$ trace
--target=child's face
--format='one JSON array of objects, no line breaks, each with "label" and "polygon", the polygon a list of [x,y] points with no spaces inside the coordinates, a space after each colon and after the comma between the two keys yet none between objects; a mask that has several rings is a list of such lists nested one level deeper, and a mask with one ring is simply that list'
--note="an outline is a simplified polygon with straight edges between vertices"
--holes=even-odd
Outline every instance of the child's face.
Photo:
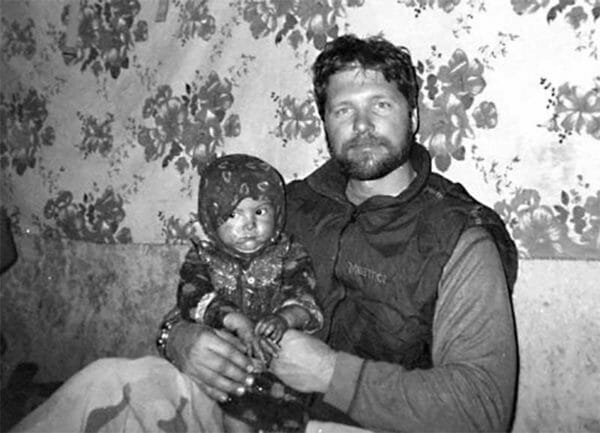
[{"label": "child's face", "polygon": [[274,227],[274,209],[268,200],[255,200],[251,198],[244,198],[237,206],[226,221],[218,227],[217,233],[222,242],[229,247],[241,253],[252,253],[258,250],[269,240],[272,235]]}]

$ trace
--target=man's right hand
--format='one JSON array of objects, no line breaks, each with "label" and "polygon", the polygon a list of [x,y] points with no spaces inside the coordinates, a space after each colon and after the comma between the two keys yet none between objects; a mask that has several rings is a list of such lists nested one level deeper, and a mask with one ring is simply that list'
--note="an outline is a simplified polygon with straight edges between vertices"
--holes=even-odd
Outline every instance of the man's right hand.
[{"label": "man's right hand", "polygon": [[226,401],[229,394],[243,395],[246,386],[252,384],[252,378],[251,374],[255,369],[250,359],[244,354],[245,346],[240,340],[225,330],[215,330],[200,324],[188,322],[181,322],[172,328],[168,344],[168,351],[175,364],[186,374],[192,377],[201,389],[210,397],[218,401]]},{"label": "man's right hand", "polygon": [[284,335],[281,341],[281,350],[278,357],[272,360],[270,368],[273,373],[287,385],[301,392],[316,392],[325,393],[328,389],[334,372],[337,353],[320,340],[303,332],[291,328]]}]

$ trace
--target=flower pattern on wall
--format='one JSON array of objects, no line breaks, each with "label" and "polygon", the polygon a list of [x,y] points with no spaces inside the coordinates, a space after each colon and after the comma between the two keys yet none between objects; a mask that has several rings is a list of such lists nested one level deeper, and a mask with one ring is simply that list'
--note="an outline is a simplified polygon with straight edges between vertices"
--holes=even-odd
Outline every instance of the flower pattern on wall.
[{"label": "flower pattern on wall", "polygon": [[181,218],[171,215],[167,216],[163,212],[159,212],[158,218],[162,225],[162,230],[166,244],[188,244],[191,238],[198,235],[198,231],[197,227],[198,221],[196,213],[192,213],[187,221],[182,221]]},{"label": "flower pattern on wall", "polygon": [[327,41],[338,36],[339,32],[338,19],[343,18],[346,12],[346,7],[361,7],[365,0],[309,0],[301,1],[251,0],[246,2],[243,11],[243,19],[249,23],[252,34],[256,39],[275,33],[275,42],[279,43],[285,38],[296,49],[302,41],[311,42],[315,48],[322,49]]},{"label": "flower pattern on wall", "polygon": [[84,158],[93,153],[98,153],[103,156],[107,157],[113,146],[113,136],[111,130],[112,124],[114,121],[114,115],[108,112],[105,121],[100,121],[92,115],[84,115],[78,111],[77,116],[82,123],[81,130],[83,138],[78,147],[84,155]]},{"label": "flower pattern on wall", "polygon": [[308,98],[300,102],[295,98],[289,95],[282,98],[272,93],[271,97],[277,104],[277,109],[278,127],[271,133],[282,140],[284,145],[291,140],[301,139],[311,144],[321,133],[321,122],[316,109],[313,98]]},{"label": "flower pattern on wall", "polygon": [[181,23],[177,35],[183,44],[197,36],[206,41],[208,41],[216,31],[216,24],[214,16],[211,15],[206,0],[177,0],[173,3],[179,8],[179,19]]},{"label": "flower pattern on wall", "polygon": [[10,96],[0,92],[0,166],[4,171],[11,166],[20,176],[29,168],[35,168],[41,146],[52,146],[55,139],[55,132],[53,126],[45,125],[48,115],[46,98],[31,87],[24,95],[16,92]]},{"label": "flower pattern on wall", "polygon": [[2,25],[5,29],[2,36],[2,55],[8,60],[14,56],[22,56],[28,60],[32,59],[36,52],[36,41],[33,36],[33,30],[35,27],[35,22],[30,17],[23,26],[16,20],[10,23],[3,16],[1,20]]},{"label": "flower pattern on wall", "polygon": [[529,13],[533,13],[552,4],[547,13],[546,18],[548,22],[555,20],[560,14],[564,15],[566,20],[576,29],[581,22],[589,18],[596,20],[600,15],[600,5],[594,1],[586,1],[584,6],[578,5],[576,0],[544,0],[510,0],[514,10],[518,14]]},{"label": "flower pattern on wall", "polygon": [[416,15],[420,14],[424,9],[431,8],[438,8],[448,13],[452,11],[455,7],[461,3],[461,0],[398,0],[399,3],[402,3],[409,7],[414,8]]},{"label": "flower pattern on wall", "polygon": [[600,77],[597,77],[594,88],[586,90],[576,86],[565,83],[556,89],[544,78],[539,81],[546,89],[552,89],[552,96],[549,103],[554,109],[553,117],[547,122],[547,129],[558,133],[561,142],[569,135],[573,133],[582,134],[587,134],[595,139],[600,140]]},{"label": "flower pattern on wall", "polygon": [[[593,167],[600,133],[600,93],[597,28],[600,11],[598,0],[514,0],[503,2],[480,0],[398,0],[394,2],[370,2],[363,0],[231,0],[224,2],[204,0],[56,0],[57,8],[46,2],[7,2],[1,18],[0,157],[3,206],[9,211],[15,231],[93,242],[140,242],[185,243],[198,229],[194,206],[199,174],[206,163],[222,153],[258,151],[291,178],[301,178],[329,158],[322,125],[310,90],[310,64],[326,42],[343,33],[381,34],[411,49],[421,83],[419,139],[432,154],[434,169],[467,186],[481,185],[482,202],[498,208],[519,244],[522,257],[589,258],[600,259],[598,173]],[[506,107],[509,100],[524,114],[514,128]],[[570,179],[580,174],[573,189],[547,178]],[[543,70],[535,59],[543,52],[553,60]],[[562,42],[551,47],[535,45],[540,37]],[[408,31],[419,43],[404,42]],[[535,25],[536,35],[528,34],[527,23]],[[535,172],[543,162],[545,177]],[[445,29],[430,25],[445,21]],[[457,179],[454,173],[464,173],[467,179]],[[530,51],[530,58],[518,57]]]},{"label": "flower pattern on wall", "polygon": [[511,200],[498,202],[493,206],[506,223],[516,243],[521,257],[571,257],[575,256],[591,258],[595,256],[597,250],[600,246],[600,190],[593,194],[585,197],[584,193],[589,194],[589,184],[584,184],[582,176],[578,176],[579,183],[578,188],[573,188],[568,191],[562,191],[559,204],[543,204],[539,192],[533,189],[517,189]]},{"label": "flower pattern on wall", "polygon": [[476,108],[471,110],[477,95],[481,93],[487,84],[483,77],[484,66],[478,59],[470,60],[463,50],[457,49],[453,54],[447,65],[442,65],[436,73],[431,72],[434,67],[433,62],[419,63],[418,71],[422,74],[426,74],[424,90],[421,94],[426,93],[426,100],[422,100],[420,115],[420,135],[422,143],[427,147],[433,157],[436,168],[444,172],[450,167],[452,159],[462,161],[465,157],[464,139],[473,137],[474,135],[468,110],[472,111],[472,117],[477,127],[484,128],[494,128],[497,123],[497,115],[494,103],[487,101],[481,102]]},{"label": "flower pattern on wall", "polygon": [[162,158],[162,167],[166,167],[173,161],[178,171],[182,174],[190,168],[200,169],[215,156],[218,147],[223,146],[224,136],[235,136],[240,134],[239,116],[232,114],[226,115],[233,103],[232,85],[229,80],[220,78],[213,70],[204,82],[199,74],[192,83],[185,85],[185,93],[177,97],[169,85],[163,85],[158,88],[155,95],[145,99],[142,115],[144,119],[152,119],[153,126],[140,126],[137,137],[140,145],[144,147],[146,161],[152,161]]},{"label": "flower pattern on wall", "polygon": [[547,22],[551,23],[561,17],[575,30],[577,38],[583,42],[577,47],[577,51],[588,51],[593,58],[598,59],[599,53],[599,48],[597,36],[598,20],[600,17],[600,3],[595,0],[578,1],[574,0],[511,0],[511,4],[515,12],[520,15],[535,13],[541,10],[547,10],[546,17]]},{"label": "flower pattern on wall", "polygon": [[123,208],[124,200],[120,195],[115,193],[111,187],[107,187],[100,197],[95,198],[93,193],[84,194],[82,202],[74,202],[73,194],[69,191],[60,191],[55,198],[47,201],[44,207],[44,218],[54,221],[54,226],[44,223],[40,223],[46,236],[55,237],[66,237],[70,239],[102,243],[128,243],[132,242],[130,229],[126,227],[119,227],[125,216],[125,212]]},{"label": "flower pattern on wall", "polygon": [[142,6],[138,0],[106,0],[102,1],[80,0],[80,15],[75,15],[75,11],[71,10],[69,6],[65,6],[62,16],[63,24],[69,25],[69,20],[79,20],[77,28],[78,41],[73,45],[67,40],[67,32],[62,34],[59,44],[66,64],[81,64],[81,70],[85,71],[89,66],[96,77],[106,71],[116,80],[122,70],[130,67],[130,52],[136,42],[147,40],[148,24],[143,20],[135,20]]}]

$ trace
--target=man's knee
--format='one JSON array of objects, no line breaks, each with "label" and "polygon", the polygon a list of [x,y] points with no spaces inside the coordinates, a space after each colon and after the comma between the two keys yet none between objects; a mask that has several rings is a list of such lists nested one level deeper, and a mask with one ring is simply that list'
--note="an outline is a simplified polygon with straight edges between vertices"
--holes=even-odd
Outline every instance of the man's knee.
[{"label": "man's knee", "polygon": [[70,382],[83,383],[100,383],[107,387],[111,383],[119,383],[124,379],[130,380],[135,377],[142,377],[150,374],[150,372],[158,368],[163,369],[174,369],[174,367],[165,360],[161,358],[148,356],[148,357],[133,359],[113,357],[111,358],[103,358],[93,361],[77,373],[71,378]]}]

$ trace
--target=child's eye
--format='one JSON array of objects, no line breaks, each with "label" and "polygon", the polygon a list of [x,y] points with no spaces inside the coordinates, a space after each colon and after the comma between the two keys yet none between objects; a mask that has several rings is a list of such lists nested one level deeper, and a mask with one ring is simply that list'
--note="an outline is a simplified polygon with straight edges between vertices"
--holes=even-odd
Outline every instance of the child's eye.
[{"label": "child's eye", "polygon": [[255,214],[260,216],[263,215],[267,215],[271,210],[271,208],[269,207],[262,207],[257,209],[256,208]]}]

